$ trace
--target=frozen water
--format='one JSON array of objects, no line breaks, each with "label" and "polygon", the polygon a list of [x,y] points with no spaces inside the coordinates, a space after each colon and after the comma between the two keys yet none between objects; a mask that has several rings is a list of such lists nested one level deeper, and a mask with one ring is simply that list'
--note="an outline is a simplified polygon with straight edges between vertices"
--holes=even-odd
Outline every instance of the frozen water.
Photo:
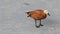
[{"label": "frozen water", "polygon": [[[0,34],[60,34],[60,0],[0,0]],[[52,16],[48,16],[47,19],[43,20],[42,21],[43,26],[44,25],[43,27],[37,28],[35,26],[34,20],[31,18],[27,18],[26,11],[28,11],[35,10],[36,9],[47,9],[51,15]]]}]

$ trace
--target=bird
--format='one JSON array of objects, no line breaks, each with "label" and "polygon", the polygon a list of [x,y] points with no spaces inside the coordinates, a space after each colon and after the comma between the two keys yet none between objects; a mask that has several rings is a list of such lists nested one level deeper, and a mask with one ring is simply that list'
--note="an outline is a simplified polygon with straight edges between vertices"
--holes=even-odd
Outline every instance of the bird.
[{"label": "bird", "polygon": [[[43,26],[41,23],[41,20],[46,19],[47,15],[51,16],[49,15],[51,14],[47,11],[49,10],[38,9],[36,9],[32,11],[26,12],[28,16],[26,17],[30,17],[34,19],[35,21],[35,25],[38,29],[40,26]],[[37,25],[37,20],[39,20],[40,22],[38,26]]]}]

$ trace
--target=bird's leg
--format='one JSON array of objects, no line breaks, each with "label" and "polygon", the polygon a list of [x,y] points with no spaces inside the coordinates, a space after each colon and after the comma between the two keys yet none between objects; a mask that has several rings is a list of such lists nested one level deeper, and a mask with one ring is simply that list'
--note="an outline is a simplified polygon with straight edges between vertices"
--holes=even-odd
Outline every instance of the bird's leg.
[{"label": "bird's leg", "polygon": [[41,24],[41,19],[40,22],[40,26],[44,26]]},{"label": "bird's leg", "polygon": [[39,22],[39,26],[37,20],[35,20],[35,24],[36,28],[39,28],[40,27],[40,23]]},{"label": "bird's leg", "polygon": [[35,25],[36,27],[36,23],[37,23],[35,19]]}]

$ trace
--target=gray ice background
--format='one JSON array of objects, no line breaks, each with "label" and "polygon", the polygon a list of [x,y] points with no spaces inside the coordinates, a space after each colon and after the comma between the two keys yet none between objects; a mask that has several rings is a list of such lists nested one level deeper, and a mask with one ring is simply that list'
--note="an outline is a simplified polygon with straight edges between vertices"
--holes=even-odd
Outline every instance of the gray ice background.
[{"label": "gray ice background", "polygon": [[[0,34],[60,34],[60,0],[0,0]],[[28,18],[25,16],[27,16],[25,12],[33,10],[35,10],[36,9],[47,9],[51,15],[52,16],[48,16],[45,20],[42,20],[42,24],[45,26],[38,28],[36,28],[34,24],[34,20],[32,18]]]}]

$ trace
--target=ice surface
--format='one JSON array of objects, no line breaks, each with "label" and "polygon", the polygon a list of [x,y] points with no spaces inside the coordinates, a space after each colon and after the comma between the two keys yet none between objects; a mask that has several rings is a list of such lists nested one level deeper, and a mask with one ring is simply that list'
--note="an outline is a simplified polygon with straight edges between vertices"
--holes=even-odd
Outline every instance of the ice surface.
[{"label": "ice surface", "polygon": [[[60,34],[60,0],[0,0],[0,34]],[[27,18],[26,11],[30,11],[35,9],[47,9],[50,13],[51,16],[48,16],[47,19],[43,20],[42,21],[43,26],[44,25],[43,27],[37,28],[35,26],[34,20],[31,18]]]}]

